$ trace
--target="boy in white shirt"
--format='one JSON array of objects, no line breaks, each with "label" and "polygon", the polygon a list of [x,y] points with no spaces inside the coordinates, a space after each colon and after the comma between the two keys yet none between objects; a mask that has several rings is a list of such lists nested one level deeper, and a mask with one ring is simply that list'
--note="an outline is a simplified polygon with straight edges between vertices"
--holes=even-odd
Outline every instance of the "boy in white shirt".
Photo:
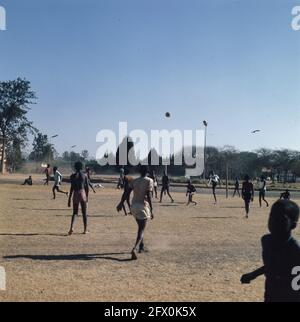
[{"label": "boy in white shirt", "polygon": [[64,191],[60,190],[59,186],[61,185],[62,177],[61,173],[59,172],[57,167],[55,167],[53,168],[54,180],[54,185],[52,189],[53,195],[53,199],[56,199],[56,195],[55,191],[65,194],[67,197],[69,193]]},{"label": "boy in white shirt", "polygon": [[122,211],[124,203],[130,195],[133,190],[134,195],[132,199],[131,208],[131,213],[135,219],[137,223],[138,227],[137,238],[134,246],[131,252],[132,260],[137,260],[136,249],[139,248],[139,253],[145,252],[144,243],[144,234],[146,226],[148,220],[154,218],[152,205],[151,194],[153,187],[153,180],[147,177],[148,171],[149,173],[147,166],[140,166],[140,172],[141,176],[130,183],[130,189],[123,194],[122,199],[117,208],[118,211]]}]

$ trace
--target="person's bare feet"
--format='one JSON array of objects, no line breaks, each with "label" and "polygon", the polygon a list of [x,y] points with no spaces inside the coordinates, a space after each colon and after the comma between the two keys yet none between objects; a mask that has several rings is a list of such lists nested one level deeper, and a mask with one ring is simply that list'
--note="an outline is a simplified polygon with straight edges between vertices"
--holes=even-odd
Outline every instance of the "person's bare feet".
[{"label": "person's bare feet", "polygon": [[140,248],[139,251],[139,253],[148,253],[149,251],[149,250],[144,248]]},{"label": "person's bare feet", "polygon": [[137,258],[134,248],[131,253],[131,260],[137,260]]},{"label": "person's bare feet", "polygon": [[82,233],[85,235],[91,233],[87,230],[86,230]]}]

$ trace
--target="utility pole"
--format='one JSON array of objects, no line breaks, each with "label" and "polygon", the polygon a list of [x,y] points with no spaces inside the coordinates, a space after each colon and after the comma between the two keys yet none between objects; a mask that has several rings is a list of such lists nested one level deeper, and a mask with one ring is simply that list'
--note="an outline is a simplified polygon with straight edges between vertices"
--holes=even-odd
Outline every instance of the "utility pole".
[{"label": "utility pole", "polygon": [[229,167],[228,160],[226,160],[226,198],[228,198],[228,193],[229,195],[228,188],[228,183],[229,171]]},{"label": "utility pole", "polygon": [[5,167],[6,155],[5,151],[6,147],[6,139],[4,137],[0,137],[0,144],[2,140],[2,143],[1,147],[2,145],[1,158],[1,173],[4,174],[5,174]]},{"label": "utility pole", "polygon": [[205,127],[205,131],[204,146],[204,162],[203,177],[204,181],[206,178],[206,153],[207,137],[207,127],[208,125],[207,120],[206,122],[204,119],[203,124]]},{"label": "utility pole", "polygon": [[58,134],[51,136],[49,139],[50,148],[48,156],[48,164],[50,164],[50,160],[51,156],[52,152],[51,154],[52,150],[52,145],[51,140],[58,137]]}]

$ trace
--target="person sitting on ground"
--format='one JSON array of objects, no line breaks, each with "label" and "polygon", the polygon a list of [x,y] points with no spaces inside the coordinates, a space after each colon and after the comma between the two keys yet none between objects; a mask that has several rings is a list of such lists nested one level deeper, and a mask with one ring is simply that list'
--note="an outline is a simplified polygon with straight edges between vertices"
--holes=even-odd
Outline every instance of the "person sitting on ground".
[{"label": "person sitting on ground", "polygon": [[30,176],[26,179],[25,179],[23,184],[21,185],[27,185],[32,186],[33,185],[32,176]]}]

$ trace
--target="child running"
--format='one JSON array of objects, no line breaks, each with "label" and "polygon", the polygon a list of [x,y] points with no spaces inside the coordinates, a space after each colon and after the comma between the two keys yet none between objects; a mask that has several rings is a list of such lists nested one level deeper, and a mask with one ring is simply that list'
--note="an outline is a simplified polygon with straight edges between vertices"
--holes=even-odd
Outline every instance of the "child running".
[{"label": "child running", "polygon": [[160,196],[160,202],[159,200],[160,204],[162,202],[163,194],[166,193],[168,194],[169,198],[170,198],[172,203],[174,203],[174,200],[170,194],[169,190],[170,184],[170,180],[166,172],[164,171],[162,179],[162,188]]},{"label": "child running", "polygon": [[261,208],[262,206],[262,199],[265,202],[267,207],[269,206],[269,205],[265,198],[266,191],[266,187],[267,183],[265,177],[262,175],[259,182],[259,204]]},{"label": "child running", "polygon": [[124,193],[126,197],[126,202],[129,209],[129,211],[127,214],[126,208],[124,203],[123,202],[123,207],[124,215],[127,216],[128,214],[131,215],[131,210],[130,212],[131,207],[130,203],[130,199],[131,185],[130,185],[133,180],[134,179],[130,176],[129,175],[129,171],[128,169],[124,169],[124,181],[123,179],[124,185]]},{"label": "child running", "polygon": [[254,187],[252,182],[250,182],[250,178],[247,174],[244,179],[244,181],[242,185],[242,197],[245,203],[246,218],[248,218],[250,207],[250,202],[254,200]]},{"label": "child running", "polygon": [[45,170],[44,169],[44,173],[46,177],[44,180],[45,181],[44,184],[45,185],[49,186],[47,185],[49,185],[50,177],[50,164],[47,164],[47,166]]},{"label": "child running", "polygon": [[235,194],[238,193],[239,198],[240,196],[240,184],[238,178],[236,178],[235,181],[235,187],[234,192],[232,197],[235,197]]},{"label": "child running", "polygon": [[269,218],[268,226],[270,233],[262,237],[262,254],[264,266],[250,273],[242,275],[241,283],[249,283],[261,275],[265,274],[265,302],[300,302],[300,296],[299,283],[297,283],[297,274],[299,274],[300,260],[300,245],[292,236],[292,231],[296,228],[299,217],[299,208],[297,204],[288,200],[278,200],[272,207]]},{"label": "child running", "polygon": [[212,190],[215,202],[213,203],[216,204],[217,202],[216,193],[216,189],[218,182],[220,185],[220,180],[219,176],[214,173],[214,171],[211,171],[210,175],[209,184],[213,185],[212,186]]},{"label": "child running", "polygon": [[87,234],[87,206],[89,189],[89,185],[87,176],[82,172],[83,166],[81,162],[76,162],[74,166],[76,172],[70,176],[71,184],[68,202],[68,207],[71,207],[71,199],[73,194],[73,212],[70,229],[68,235],[73,235],[73,228],[76,216],[78,216],[79,204],[81,208],[83,218],[84,230],[83,234]]},{"label": "child running", "polygon": [[131,252],[131,256],[132,260],[137,260],[136,251],[137,247],[140,253],[145,252],[144,241],[144,235],[147,222],[150,218],[153,219],[154,217],[151,198],[151,192],[153,188],[153,180],[147,177],[148,170],[148,166],[140,166],[139,173],[140,171],[140,177],[132,181],[130,185],[130,190],[126,193],[124,192],[121,202],[117,205],[117,210],[121,211],[129,192],[129,196],[133,190],[133,196],[131,208],[131,212],[135,219],[137,223],[138,227],[137,238],[134,246]]},{"label": "child running", "polygon": [[195,205],[197,205],[197,202],[193,201],[193,197],[196,192],[196,189],[194,185],[193,185],[191,180],[189,180],[187,185],[187,189],[186,196],[188,196],[188,201],[186,205],[188,206],[191,202],[192,203]]},{"label": "child running", "polygon": [[61,185],[62,180],[62,176],[60,172],[59,172],[57,167],[55,167],[53,168],[54,180],[54,185],[52,189],[53,195],[53,199],[56,199],[56,195],[55,191],[65,194],[66,196],[70,193],[62,191],[59,186]]}]

